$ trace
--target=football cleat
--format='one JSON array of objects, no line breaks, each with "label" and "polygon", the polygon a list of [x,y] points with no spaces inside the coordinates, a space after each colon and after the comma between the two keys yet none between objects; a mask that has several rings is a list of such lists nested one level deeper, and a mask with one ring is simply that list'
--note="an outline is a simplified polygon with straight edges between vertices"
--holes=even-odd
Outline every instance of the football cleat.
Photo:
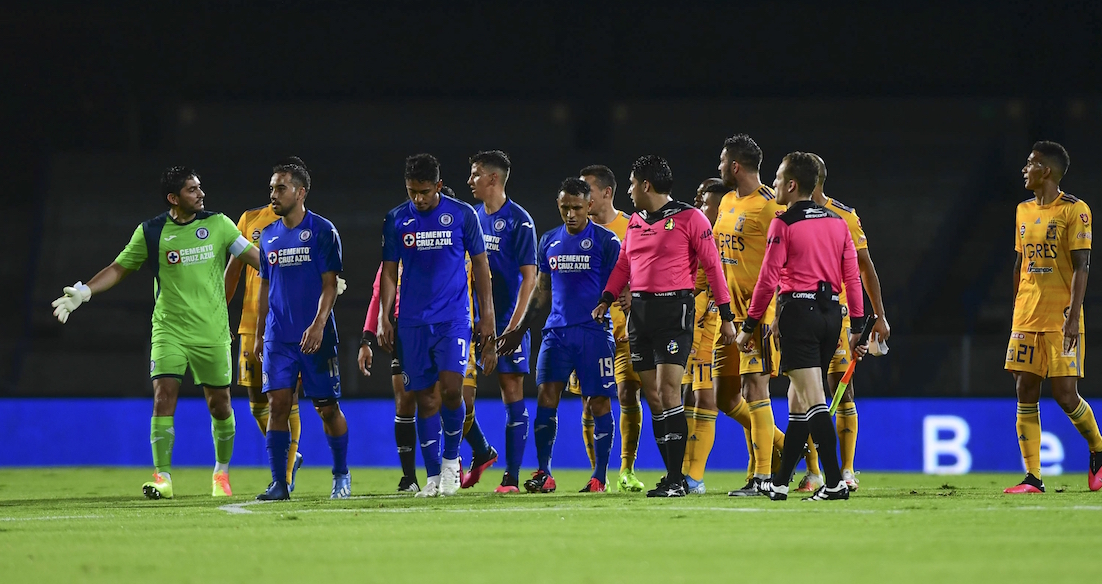
[{"label": "football cleat", "polygon": [[1003,493],[1010,494],[1030,494],[1045,493],[1045,488],[1043,482],[1038,478],[1031,474],[1027,474],[1020,484],[1004,489]]},{"label": "football cleat", "polygon": [[475,455],[472,461],[470,469],[465,474],[461,481],[461,488],[465,489],[470,488],[479,482],[483,472],[492,466],[498,460],[498,453],[494,447],[490,446],[488,452],[481,456]]},{"label": "football cleat", "polygon": [[842,479],[846,484],[851,493],[857,491],[859,487],[859,481],[855,475],[858,474],[851,470],[842,470]]},{"label": "football cleat", "polygon": [[462,469],[462,463],[460,458],[454,459],[443,459],[441,467],[440,483],[440,495],[445,496],[450,496],[455,495],[459,491],[461,484],[460,474]]},{"label": "football cleat", "polygon": [[675,482],[671,481],[664,477],[656,486],[655,488],[647,492],[646,496],[649,498],[673,498],[686,496],[686,488],[684,479]]},{"label": "football cleat", "polygon": [[620,473],[618,481],[618,484],[621,491],[634,492],[641,492],[644,490],[645,486],[636,476],[633,469],[629,469]]},{"label": "football cleat", "polygon": [[698,481],[686,475],[685,480],[688,494],[702,495],[706,493],[706,488],[703,481]]},{"label": "football cleat", "polygon": [[594,477],[591,477],[588,483],[579,491],[580,493],[597,492],[606,492],[606,485],[598,479]]},{"label": "football cleat", "polygon": [[288,483],[289,487],[289,492],[293,492],[295,488],[297,474],[303,463],[303,456],[300,452],[296,452],[295,460],[290,474]]},{"label": "football cleat", "polygon": [[504,474],[500,485],[494,489],[493,493],[502,494],[519,493],[518,480],[507,473]]},{"label": "football cleat", "polygon": [[416,477],[409,477],[403,476],[400,481],[398,487],[397,492],[418,493],[420,490]]},{"label": "football cleat", "polygon": [[532,474],[532,478],[528,479],[524,484],[525,490],[530,493],[550,493],[556,491],[556,484],[554,479],[550,473],[542,470],[538,470]]},{"label": "football cleat", "polygon": [[338,474],[333,475],[333,484],[330,499],[347,499],[351,497],[351,477],[350,473]]},{"label": "football cleat", "polygon": [[440,491],[439,487],[440,479],[439,475],[436,476],[428,477],[425,487],[414,495],[416,498],[426,498],[437,497],[440,495]]},{"label": "football cleat", "polygon": [[290,493],[286,484],[282,482],[273,481],[267,488],[266,491],[256,496],[256,500],[262,501],[285,500],[290,500]]},{"label": "football cleat", "polygon": [[224,472],[215,472],[212,477],[212,496],[217,497],[232,497],[232,492],[228,472],[222,471]]},{"label": "football cleat", "polygon": [[810,497],[803,499],[805,501],[847,500],[849,499],[849,490],[844,481],[840,481],[833,487],[824,486],[820,488]]},{"label": "football cleat", "polygon": [[167,473],[160,473],[154,472],[152,481],[144,483],[142,487],[144,495],[148,498],[153,499],[169,499],[173,498],[173,489],[170,475]]},{"label": "football cleat", "polygon": [[761,485],[764,496],[765,494],[771,501],[782,501],[787,500],[789,489],[787,485],[778,486],[773,484],[772,481],[764,481],[762,485]]},{"label": "football cleat", "polygon": [[821,474],[811,474],[809,471],[800,481],[796,490],[798,492],[802,492],[813,493],[823,486],[824,482]]},{"label": "football cleat", "polygon": [[763,488],[763,483],[769,482],[760,478],[755,477],[750,479],[746,485],[740,489],[728,492],[728,496],[735,497],[744,497],[761,496],[766,494]]},{"label": "football cleat", "polygon": [[1102,489],[1102,453],[1095,453],[1091,452],[1090,456],[1088,478],[1088,486],[1091,491],[1097,491]]}]

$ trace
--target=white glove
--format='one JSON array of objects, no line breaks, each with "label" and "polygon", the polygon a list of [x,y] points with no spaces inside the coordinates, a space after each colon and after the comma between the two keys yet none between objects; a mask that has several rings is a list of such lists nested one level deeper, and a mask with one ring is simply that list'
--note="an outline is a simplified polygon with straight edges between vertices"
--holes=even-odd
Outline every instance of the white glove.
[{"label": "white glove", "polygon": [[343,294],[347,288],[346,280],[342,278],[338,275],[336,279],[336,290],[338,296]]},{"label": "white glove", "polygon": [[879,334],[874,334],[872,338],[869,339],[868,348],[869,354],[873,356],[882,356],[888,353],[889,349],[885,341],[880,341]]},{"label": "white glove", "polygon": [[55,309],[53,313],[62,324],[66,323],[70,313],[74,311],[82,304],[89,301],[92,293],[89,287],[78,280],[73,286],[63,288],[64,295],[51,303]]}]

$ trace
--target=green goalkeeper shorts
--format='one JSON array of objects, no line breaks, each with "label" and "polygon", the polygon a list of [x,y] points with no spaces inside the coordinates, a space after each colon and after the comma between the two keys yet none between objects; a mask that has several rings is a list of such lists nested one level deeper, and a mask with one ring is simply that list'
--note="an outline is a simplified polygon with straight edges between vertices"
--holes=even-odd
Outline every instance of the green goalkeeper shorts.
[{"label": "green goalkeeper shorts", "polygon": [[213,388],[224,388],[230,386],[232,379],[232,362],[230,344],[206,347],[185,346],[173,343],[157,342],[151,346],[150,363],[150,378],[174,377],[181,380],[189,366],[195,384]]}]

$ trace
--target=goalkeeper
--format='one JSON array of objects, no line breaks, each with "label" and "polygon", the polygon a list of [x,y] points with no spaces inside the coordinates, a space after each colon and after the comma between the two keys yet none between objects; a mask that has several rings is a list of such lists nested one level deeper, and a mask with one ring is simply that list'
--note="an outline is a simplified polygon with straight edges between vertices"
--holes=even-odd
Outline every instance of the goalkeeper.
[{"label": "goalkeeper", "polygon": [[152,480],[143,484],[144,495],[152,499],[172,498],[171,460],[175,434],[173,421],[180,385],[188,367],[196,385],[202,386],[209,409],[216,461],[212,482],[214,496],[232,496],[228,472],[234,444],[235,422],[230,402],[231,371],[230,336],[223,277],[228,251],[255,269],[259,267],[259,251],[240,234],[232,220],[219,213],[205,211],[200,178],[193,169],[177,166],[165,170],[161,178],[161,192],[170,210],[139,225],[119,257],[85,284],[79,282],[64,289],[64,295],[53,302],[57,319],[64,324],[71,313],[96,294],[107,291],[149,260],[154,276],[155,305],[152,317],[150,373],[155,393],[150,436],[155,471]]}]

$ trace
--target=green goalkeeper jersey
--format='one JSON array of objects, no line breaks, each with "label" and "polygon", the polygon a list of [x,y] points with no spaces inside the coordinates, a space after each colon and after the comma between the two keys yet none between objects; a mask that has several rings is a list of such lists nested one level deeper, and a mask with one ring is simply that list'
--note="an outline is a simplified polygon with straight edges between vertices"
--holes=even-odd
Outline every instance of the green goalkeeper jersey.
[{"label": "green goalkeeper jersey", "polygon": [[155,306],[152,317],[152,342],[169,341],[190,346],[219,346],[231,342],[224,284],[224,272],[227,262],[227,252],[239,257],[252,246],[241,234],[232,221],[222,213],[198,212],[194,219],[184,224],[176,223],[167,212],[136,227],[130,241],[114,262],[129,270],[136,270],[146,263],[153,270]]}]

